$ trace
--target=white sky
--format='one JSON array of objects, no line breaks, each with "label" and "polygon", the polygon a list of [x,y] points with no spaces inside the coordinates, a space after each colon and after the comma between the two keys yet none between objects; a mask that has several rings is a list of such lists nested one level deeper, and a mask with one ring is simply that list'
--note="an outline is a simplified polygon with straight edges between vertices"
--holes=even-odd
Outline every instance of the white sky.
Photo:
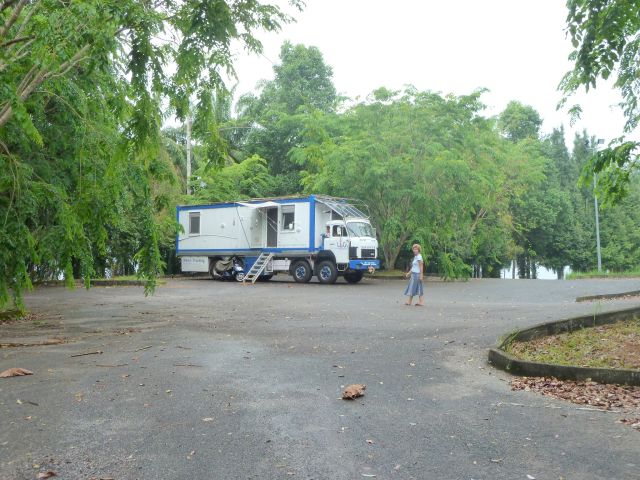
[{"label": "white sky", "polygon": [[272,63],[279,63],[279,49],[285,40],[319,48],[327,64],[333,68],[333,79],[338,92],[351,98],[364,97],[381,85],[395,90],[411,83],[419,89],[459,95],[468,94],[477,88],[486,87],[491,91],[483,96],[487,115],[497,115],[511,99],[533,106],[544,118],[543,133],[549,133],[553,127],[564,124],[567,134],[567,144],[572,145],[574,132],[586,128],[590,134],[608,141],[622,133],[624,119],[616,105],[620,95],[603,83],[587,95],[581,94],[573,99],[583,105],[582,119],[572,128],[566,111],[556,112],[556,105],[560,98],[557,85],[571,65],[567,58],[572,48],[564,33],[566,13],[565,1],[559,0],[407,0],[308,0],[304,12],[287,9],[297,19],[296,23],[285,25],[281,33],[262,33],[258,36],[265,46],[262,57],[239,52],[235,63],[239,81],[236,94],[253,91],[259,79],[273,79]]}]

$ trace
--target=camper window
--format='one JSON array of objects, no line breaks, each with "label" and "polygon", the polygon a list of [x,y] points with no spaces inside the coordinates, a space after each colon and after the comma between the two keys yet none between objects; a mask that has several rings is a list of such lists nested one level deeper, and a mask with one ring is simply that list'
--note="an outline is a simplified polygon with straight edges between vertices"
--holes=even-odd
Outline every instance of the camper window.
[{"label": "camper window", "polygon": [[189,234],[192,235],[199,235],[200,233],[200,212],[192,212],[190,213],[189,214]]},{"label": "camper window", "polygon": [[295,205],[285,205],[281,207],[282,217],[282,230],[294,230],[295,218]]}]

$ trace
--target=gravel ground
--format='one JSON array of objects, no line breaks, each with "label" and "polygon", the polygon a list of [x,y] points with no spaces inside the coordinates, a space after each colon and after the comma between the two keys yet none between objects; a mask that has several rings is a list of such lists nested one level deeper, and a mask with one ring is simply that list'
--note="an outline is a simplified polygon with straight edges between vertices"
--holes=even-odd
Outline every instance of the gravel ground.
[{"label": "gravel ground", "polygon": [[[638,280],[525,281],[475,280],[463,283],[426,282],[426,308],[402,306],[403,281],[368,279],[357,285],[300,285],[279,279],[251,286],[200,279],[177,279],[160,287],[154,297],[144,297],[140,287],[109,287],[70,291],[60,287],[41,288],[25,297],[32,319],[0,326],[0,343],[32,343],[64,337],[66,344],[0,349],[0,371],[16,366],[34,371],[34,375],[0,380],[0,479],[32,479],[48,469],[65,479],[441,479],[640,479],[640,432],[620,422],[618,413],[595,411],[529,391],[511,391],[508,375],[487,365],[486,352],[504,332],[544,321],[638,305],[638,299],[576,304],[576,296],[638,290]],[[366,395],[353,401],[339,400],[344,385],[366,383]]]}]

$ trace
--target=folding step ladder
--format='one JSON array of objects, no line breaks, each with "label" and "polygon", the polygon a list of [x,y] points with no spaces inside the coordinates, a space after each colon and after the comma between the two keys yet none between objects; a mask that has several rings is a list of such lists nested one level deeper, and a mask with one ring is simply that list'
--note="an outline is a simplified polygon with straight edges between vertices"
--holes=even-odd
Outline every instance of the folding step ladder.
[{"label": "folding step ladder", "polygon": [[273,253],[262,252],[250,269],[244,276],[243,283],[249,281],[253,284],[264,270],[269,262],[273,257]]}]

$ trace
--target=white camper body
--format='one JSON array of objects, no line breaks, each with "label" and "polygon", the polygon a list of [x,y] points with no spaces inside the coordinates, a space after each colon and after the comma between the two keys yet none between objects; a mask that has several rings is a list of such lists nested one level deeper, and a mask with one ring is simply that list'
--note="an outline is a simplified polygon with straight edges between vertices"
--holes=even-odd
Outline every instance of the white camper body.
[{"label": "white camper body", "polygon": [[308,282],[314,274],[323,283],[333,283],[340,274],[348,281],[355,283],[361,279],[364,271],[379,268],[377,240],[368,218],[363,212],[344,199],[311,195],[306,197],[281,198],[177,207],[177,218],[183,230],[176,238],[176,253],[182,260],[182,270],[186,272],[209,272],[212,276],[233,277],[241,281],[246,275],[266,279],[279,272],[291,273],[297,282]]}]

